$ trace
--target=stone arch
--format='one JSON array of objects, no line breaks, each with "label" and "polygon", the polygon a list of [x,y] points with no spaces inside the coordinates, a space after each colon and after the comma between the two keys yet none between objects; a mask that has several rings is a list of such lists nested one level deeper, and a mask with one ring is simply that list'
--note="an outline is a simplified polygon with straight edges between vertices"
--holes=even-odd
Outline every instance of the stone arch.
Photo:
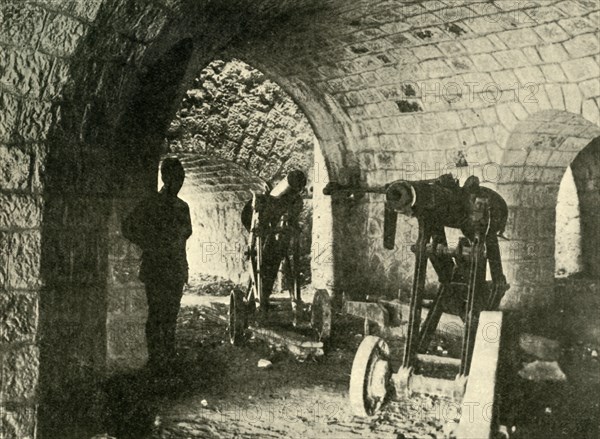
[{"label": "stone arch", "polygon": [[508,280],[512,286],[503,302],[505,308],[550,306],[556,298],[554,292],[554,266],[556,202],[559,186],[566,169],[578,154],[594,139],[600,135],[600,128],[577,114],[553,110],[547,110],[536,113],[518,123],[508,139],[501,163],[501,174],[497,186],[498,191],[504,196],[509,206],[509,219],[507,230],[508,241],[500,243]]},{"label": "stone arch", "polygon": [[[333,267],[334,263],[332,206],[328,199],[320,196],[324,186],[329,180],[330,172],[337,170],[343,174],[346,170],[338,158],[344,156],[337,149],[341,142],[333,142],[334,151],[323,148],[319,139],[331,144],[332,134],[338,135],[334,124],[323,123],[331,120],[330,114],[315,121],[306,115],[306,109],[315,107],[314,101],[306,91],[280,86],[287,81],[276,75],[266,73],[252,65],[224,53],[221,58],[229,61],[213,61],[193,80],[194,85],[188,90],[167,137],[167,148],[171,154],[180,151],[198,151],[242,166],[257,176],[273,184],[277,182],[292,169],[301,169],[307,173],[309,193],[305,199],[305,207],[302,217],[303,231],[301,245],[302,283],[315,279],[320,286],[334,287]],[[206,269],[220,271],[218,275],[234,281],[246,277],[242,261],[240,257],[235,270],[230,273],[223,272],[224,261]],[[249,95],[247,91],[226,91],[230,87],[238,87],[248,82],[251,89]],[[245,242],[240,229],[227,232],[232,236],[237,236],[241,248]],[[239,222],[238,213],[229,212],[230,222]],[[291,95],[288,90],[301,95],[305,103]],[[312,256],[316,257],[321,263],[308,263]],[[213,118],[215,122],[202,122],[198,127],[198,121]],[[241,84],[230,83],[237,77]],[[260,93],[258,101],[253,97],[256,92]],[[316,220],[318,229],[311,230]],[[246,191],[246,199],[250,198],[250,192]],[[323,126],[328,130],[322,136]],[[203,213],[212,216],[211,211]],[[217,235],[224,235],[222,229]],[[269,89],[264,95],[264,87]],[[223,107],[223,99],[228,103]],[[242,123],[247,116],[248,122]]]},{"label": "stone arch", "polygon": [[[57,107],[48,107],[49,119],[55,124],[48,134],[48,162],[34,167],[44,167],[47,197],[41,245],[43,276],[47,277],[46,291],[41,298],[41,331],[47,335],[42,352],[41,387],[67,385],[63,380],[72,376],[93,382],[94,377],[142,365],[145,357],[143,345],[144,295],[137,278],[138,251],[120,238],[119,225],[122,217],[141,195],[156,187],[156,172],[162,139],[161,126],[168,122],[181,94],[193,78],[193,72],[223,46],[235,30],[225,26],[223,38],[207,49],[192,49],[193,41],[203,39],[193,31],[194,19],[181,12],[182,21],[176,25],[165,18],[166,11],[153,5],[143,7],[139,15],[157,23],[147,28],[135,30],[127,11],[100,5],[94,13],[95,26],[88,32],[82,32],[72,54],[72,68],[59,70],[64,87],[59,116],[49,112]],[[299,80],[289,80],[284,87],[299,102],[306,102],[307,113],[317,128],[315,132],[321,142],[328,168],[337,174],[343,174],[347,166],[346,139],[338,121],[328,113],[333,101],[315,97],[312,88]],[[84,306],[85,294],[68,295],[78,287],[72,278],[64,285],[63,271],[69,268],[71,257],[82,267],[80,273],[94,272],[93,277],[79,280],[90,293],[88,306]],[[64,342],[74,336],[79,341],[70,345],[74,370],[52,361],[53,353],[67,347]],[[45,408],[56,406],[49,395],[47,404],[41,404],[40,430],[52,431],[51,419],[43,414]],[[150,109],[146,116],[135,113],[140,105]],[[83,321],[93,322],[86,331],[78,330]],[[85,233],[86,242],[77,242],[78,233]],[[67,324],[62,324],[67,309],[71,310]],[[220,24],[215,21],[206,31],[215,30]],[[63,224],[65,215],[76,224]],[[177,60],[182,56],[187,59],[183,65]],[[286,83],[282,76],[276,82]],[[183,69],[172,69],[180,64]]]},{"label": "stone arch", "polygon": [[[1,182],[10,206],[18,215],[3,217],[3,241],[11,244],[0,256],[4,264],[0,279],[6,293],[1,306],[15,319],[23,319],[25,328],[5,333],[6,359],[26,358],[31,368],[18,374],[8,369],[7,374],[12,381],[26,380],[27,386],[16,386],[9,392],[2,389],[1,405],[17,437],[33,436],[38,338],[47,344],[48,308],[89,318],[99,329],[80,334],[75,325],[65,338],[81,344],[81,352],[90,354],[81,369],[105,363],[105,325],[100,318],[106,306],[103,295],[92,292],[95,285],[105,292],[104,278],[91,275],[81,289],[63,286],[55,274],[56,293],[40,292],[40,246],[43,266],[49,253],[60,244],[47,245],[51,230],[58,229],[69,245],[55,260],[56,273],[69,275],[72,260],[89,273],[108,272],[107,221],[119,223],[105,169],[121,158],[115,129],[145,69],[183,38],[191,38],[197,43],[191,64],[203,65],[239,35],[266,50],[263,63],[296,90],[299,101],[315,96],[306,112],[314,122],[332,126],[332,130],[315,128],[330,161],[336,165],[331,177],[340,178],[357,156],[373,182],[387,181],[399,172],[403,160],[433,161],[446,149],[448,134],[472,123],[481,142],[473,150],[474,160],[504,156],[489,138],[495,137],[501,146],[513,131],[512,103],[492,105],[482,110],[483,122],[477,122],[473,103],[465,99],[453,106],[441,100],[419,110],[421,98],[397,87],[399,82],[425,78],[428,84],[458,78],[485,83],[492,79],[510,90],[516,74],[520,81],[542,83],[546,102],[540,108],[565,108],[598,124],[597,47],[598,6],[592,2],[554,2],[550,5],[532,4],[522,9],[532,19],[520,23],[510,19],[511,12],[521,9],[518,3],[507,5],[452,5],[417,2],[382,2],[358,8],[339,2],[228,2],[113,0],[3,3],[1,91],[0,149],[8,174]],[[361,211],[333,206],[338,219],[355,225],[347,235],[365,236],[368,217],[379,217],[380,204],[364,203]],[[359,262],[348,266],[347,278],[363,277],[369,284],[384,271],[365,268],[362,260],[348,257]],[[154,187],[156,162],[133,183],[146,188]],[[379,247],[363,245],[345,250],[348,255],[382,254]],[[135,252],[120,241],[110,239],[116,255],[135,259]],[[70,165],[61,168],[54,157],[69,158]],[[412,158],[397,150],[397,143],[404,143]],[[515,104],[514,113],[535,112]],[[491,132],[498,119],[506,127]],[[40,178],[53,171],[54,182]],[[80,233],[90,242],[72,240]],[[97,203],[83,203],[92,193]],[[85,305],[85,299],[94,299],[97,306]],[[248,60],[265,72],[270,70],[252,60]],[[38,298],[41,320],[37,328]],[[279,36],[293,36],[284,42]]]},{"label": "stone arch", "polygon": [[599,195],[600,165],[600,138],[596,138],[579,153],[571,165],[574,180],[577,191],[580,211],[580,225],[582,238],[581,243],[581,250],[583,266],[582,274],[589,278],[600,278],[600,228],[598,210],[600,203]]},{"label": "stone arch", "polygon": [[[95,428],[100,419],[90,419],[88,425],[72,425],[66,434],[63,420],[69,416],[78,419],[98,413],[101,398],[100,389],[96,386],[98,378],[143,365],[145,358],[143,322],[145,318],[145,296],[137,277],[138,251],[120,238],[120,221],[135,199],[147,191],[151,182],[156,180],[156,175],[148,173],[148,163],[158,162],[160,142],[156,143],[155,138],[167,121],[165,111],[173,102],[192,52],[192,42],[188,38],[173,46],[147,68],[131,98],[133,106],[150,109],[150,113],[145,114],[126,112],[119,124],[111,110],[110,102],[99,98],[88,100],[84,98],[97,81],[85,69],[90,66],[83,62],[71,74],[81,82],[67,89],[61,118],[48,135],[49,152],[44,171],[45,194],[44,221],[42,226],[41,267],[44,285],[40,300],[40,328],[43,338],[40,348],[40,398],[38,430],[43,437],[85,437],[89,435],[85,428]],[[106,81],[104,92],[119,85]]]}]

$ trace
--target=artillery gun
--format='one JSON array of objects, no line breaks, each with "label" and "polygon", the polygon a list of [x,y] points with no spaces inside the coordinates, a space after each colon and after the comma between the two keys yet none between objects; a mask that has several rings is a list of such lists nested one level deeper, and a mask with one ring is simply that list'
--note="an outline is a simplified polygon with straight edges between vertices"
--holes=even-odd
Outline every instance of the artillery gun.
[{"label": "artillery gun", "polygon": [[[242,223],[248,232],[248,242],[245,254],[248,262],[249,278],[248,288],[245,292],[237,289],[230,293],[229,324],[229,337],[232,344],[237,345],[243,342],[248,328],[252,327],[257,335],[263,335],[270,343],[275,338],[280,341],[287,337],[276,335],[272,331],[259,329],[268,327],[273,314],[282,315],[273,311],[275,307],[270,298],[280,267],[283,268],[285,286],[289,290],[292,314],[291,321],[293,327],[299,326],[303,311],[303,306],[299,281],[300,233],[299,218],[303,207],[302,194],[307,181],[306,176],[300,171],[293,171],[272,189],[268,188],[265,193],[259,194],[255,193],[242,210]],[[329,336],[331,322],[331,310],[328,292],[324,290],[318,290],[315,294],[311,309],[311,325],[320,342]],[[307,342],[300,342],[302,346],[316,347]],[[287,315],[283,319],[290,319]],[[288,338],[293,335],[288,333]]]},{"label": "artillery gun", "polygon": [[[502,315],[498,310],[501,299],[509,287],[503,272],[498,237],[502,237],[507,222],[508,208],[503,198],[493,190],[480,186],[477,177],[470,177],[463,186],[450,173],[433,180],[411,181],[398,180],[381,187],[355,187],[331,183],[324,189],[324,194],[345,197],[356,197],[363,193],[385,194],[383,243],[385,249],[394,249],[398,213],[416,218],[418,223],[418,238],[412,249],[416,256],[409,307],[399,301],[345,302],[345,311],[365,319],[365,337],[357,350],[352,367],[349,394],[353,412],[360,416],[373,415],[387,399],[402,399],[414,393],[438,394],[460,402],[469,398],[481,399],[481,391],[493,402]],[[426,354],[442,315],[452,310],[457,313],[462,323],[460,359]],[[381,337],[369,334],[369,322],[378,322],[381,336],[403,335],[405,339],[401,364],[396,373],[392,371],[389,344]],[[434,300],[429,305],[426,318],[422,318],[425,303],[424,292],[428,260],[439,278],[439,287]],[[460,428],[480,438],[489,436],[490,423],[485,419],[466,424],[461,420]],[[456,373],[454,380],[416,373],[425,369],[427,364],[440,365],[454,369]],[[449,247],[444,227],[459,229],[463,235],[455,247]],[[495,346],[490,344],[482,330],[493,326],[496,332]],[[473,358],[478,356],[481,362],[473,372]],[[491,281],[486,283],[486,265],[490,267]],[[390,322],[402,322],[404,326],[391,327]]]}]

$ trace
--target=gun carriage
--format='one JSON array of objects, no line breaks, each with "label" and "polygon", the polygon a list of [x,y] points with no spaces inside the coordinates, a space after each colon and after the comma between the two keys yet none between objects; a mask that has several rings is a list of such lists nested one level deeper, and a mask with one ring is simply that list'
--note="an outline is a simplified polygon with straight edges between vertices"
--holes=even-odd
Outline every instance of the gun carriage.
[{"label": "gun carriage", "polygon": [[[475,344],[478,352],[485,352],[483,336],[478,329],[478,322],[495,325],[497,332],[501,330],[502,314],[497,311],[501,300],[508,287],[503,272],[498,239],[504,232],[508,214],[507,205],[501,196],[493,190],[480,186],[477,177],[470,177],[462,187],[450,173],[434,180],[416,181],[395,181],[382,187],[360,188],[331,183],[324,190],[324,194],[340,197],[353,197],[365,192],[385,194],[383,244],[387,250],[394,249],[398,214],[416,217],[418,224],[418,238],[412,249],[415,255],[414,273],[408,309],[398,301],[345,302],[345,311],[365,318],[365,337],[357,350],[352,367],[349,393],[351,406],[356,415],[365,416],[374,414],[387,398],[401,399],[414,392],[443,395],[460,401],[464,396],[473,360]],[[462,339],[459,358],[428,355],[427,350],[443,314],[454,311],[462,321]],[[391,369],[390,347],[383,338],[368,334],[369,321],[379,322],[382,335],[403,333],[405,340],[401,364],[395,374]],[[429,303],[426,318],[423,319],[425,301],[424,293],[428,260],[439,278],[439,287],[434,300]],[[426,369],[427,362],[454,368],[456,374],[453,380],[416,373]],[[445,227],[461,230],[462,236],[456,246],[448,246]],[[387,325],[394,320],[403,322],[402,331],[395,331]],[[491,361],[497,363],[497,345],[492,351]],[[486,265],[490,265],[491,281],[486,282]],[[496,363],[488,366],[495,371]]]},{"label": "gun carriage", "polygon": [[[283,273],[284,286],[289,291],[291,306],[291,322],[293,327],[302,326],[304,305],[302,301],[299,279],[300,236],[301,232],[299,219],[303,206],[301,194],[306,184],[306,176],[300,171],[293,171],[272,189],[267,189],[264,194],[253,194],[252,199],[247,202],[242,211],[242,222],[249,234],[245,255],[248,261],[249,281],[247,291],[235,290],[230,293],[229,326],[229,337],[232,344],[236,345],[242,343],[250,326],[255,328],[272,326],[273,314],[277,317],[282,314],[276,312],[277,307],[270,298],[278,274],[281,266]],[[324,290],[318,290],[315,294],[311,309],[311,326],[320,341],[325,339],[329,336],[331,324],[331,309],[328,292]],[[282,318],[289,320],[289,314]]]}]

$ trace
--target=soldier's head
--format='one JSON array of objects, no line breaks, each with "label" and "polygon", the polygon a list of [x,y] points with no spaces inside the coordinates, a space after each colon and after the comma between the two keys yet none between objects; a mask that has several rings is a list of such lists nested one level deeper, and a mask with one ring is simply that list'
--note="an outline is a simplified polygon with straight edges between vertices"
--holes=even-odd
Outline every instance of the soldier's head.
[{"label": "soldier's head", "polygon": [[165,190],[168,195],[176,196],[181,188],[185,177],[185,173],[181,162],[176,158],[167,158],[163,160],[161,167],[161,174],[164,185],[163,189]]},{"label": "soldier's head", "polygon": [[289,173],[287,177],[288,184],[298,193],[303,191],[305,187],[307,182],[307,178],[303,171],[298,170],[294,170]]},{"label": "soldier's head", "polygon": [[286,178],[282,180],[276,185],[272,188],[270,192],[270,196],[275,198],[294,196],[301,194],[305,188],[307,183],[307,178],[303,171],[295,170],[289,173]]}]

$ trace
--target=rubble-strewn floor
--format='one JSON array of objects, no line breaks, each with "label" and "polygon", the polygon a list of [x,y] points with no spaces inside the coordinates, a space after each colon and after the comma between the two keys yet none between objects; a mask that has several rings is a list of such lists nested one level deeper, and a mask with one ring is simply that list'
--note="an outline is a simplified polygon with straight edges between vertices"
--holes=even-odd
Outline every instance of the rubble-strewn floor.
[{"label": "rubble-strewn floor", "polygon": [[[178,332],[178,356],[172,369],[157,379],[143,373],[117,379],[109,395],[108,431],[119,439],[150,437],[154,439],[237,438],[349,438],[353,437],[392,438],[444,438],[444,423],[457,415],[456,406],[443,400],[423,396],[404,403],[389,403],[378,416],[367,419],[354,418],[350,412],[347,391],[354,353],[360,342],[361,322],[347,318],[337,320],[331,349],[325,357],[318,360],[299,361],[286,353],[274,351],[262,342],[251,340],[243,347],[233,347],[227,342],[225,320],[227,297],[192,296],[180,313]],[[598,364],[597,360],[582,359],[576,349],[566,352],[562,366],[568,378],[567,383],[535,383],[514,379],[510,397],[504,399],[504,408],[508,407],[508,431],[515,425],[511,438],[598,438]],[[257,365],[261,358],[272,361],[272,368],[261,369]],[[396,357],[400,358],[399,345],[393,345]]]},{"label": "rubble-strewn floor", "polygon": [[[354,352],[360,341],[361,322],[344,320],[333,343],[337,346],[322,359],[299,361],[287,353],[273,351],[262,342],[251,340],[244,347],[234,347],[224,342],[226,326],[215,317],[216,310],[226,313],[226,306],[214,305],[210,311],[205,307],[184,308],[180,316],[179,337],[182,360],[186,365],[177,378],[181,390],[174,401],[159,412],[154,433],[155,438],[237,437],[276,438],[366,437],[381,438],[444,437],[438,411],[452,416],[452,409],[436,399],[424,397],[406,404],[393,403],[377,417],[364,420],[351,416],[347,395],[347,388]],[[260,369],[257,365],[260,358],[270,360],[273,365],[268,369]]]}]

